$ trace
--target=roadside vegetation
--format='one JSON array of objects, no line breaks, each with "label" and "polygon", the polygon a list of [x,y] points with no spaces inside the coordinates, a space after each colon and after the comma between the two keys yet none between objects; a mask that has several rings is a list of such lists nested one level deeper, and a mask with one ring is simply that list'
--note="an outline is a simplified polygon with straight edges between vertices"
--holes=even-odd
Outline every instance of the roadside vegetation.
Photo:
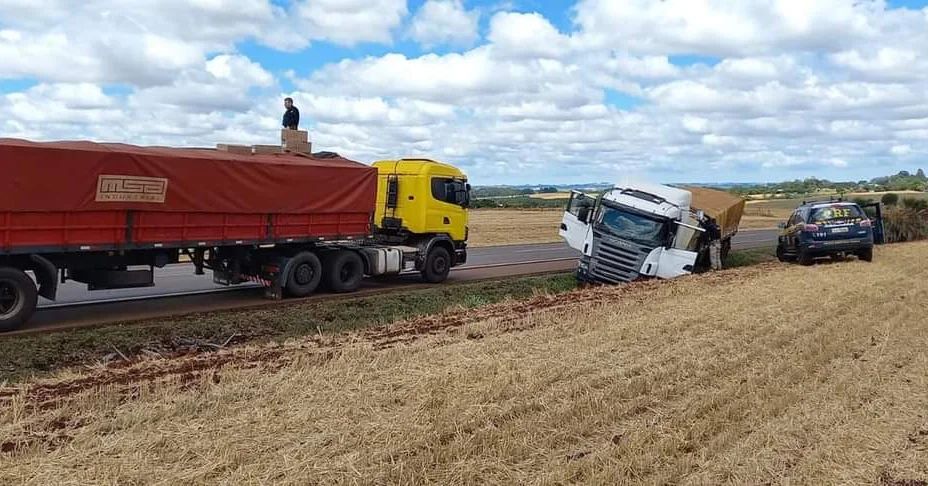
[{"label": "roadside vegetation", "polygon": [[909,198],[904,198],[901,205],[895,202],[884,209],[882,216],[886,239],[888,243],[914,241],[928,238],[928,200]]},{"label": "roadside vegetation", "polygon": [[563,210],[567,204],[567,200],[562,198],[554,198],[552,199],[528,196],[518,196],[514,197],[478,199],[471,202],[474,209],[534,209],[555,208]]},{"label": "roadside vegetation", "polygon": [[892,176],[880,177],[869,180],[842,182],[831,181],[824,179],[812,178],[776,183],[752,185],[737,185],[729,189],[733,193],[747,197],[760,195],[763,199],[775,198],[792,199],[814,195],[894,192],[909,191],[921,192],[928,191],[928,177],[922,169],[918,169],[914,174],[907,171],[902,171]]},{"label": "roadside vegetation", "polygon": [[673,280],[579,289],[557,294],[537,294],[463,311],[458,307],[376,328],[197,355],[139,361],[127,366],[76,370],[51,379],[0,389],[1,484],[50,484],[65,478],[73,482],[147,483],[155,478],[166,483],[295,484],[309,482],[325,484],[923,484],[928,478],[928,358],[924,316],[928,310],[928,266],[911,264],[928,259],[928,242],[878,248],[874,263],[852,261],[808,267],[771,263]]},{"label": "roadside vegetation", "polygon": [[294,337],[327,334],[380,325],[454,308],[465,314],[467,309],[511,299],[519,299],[539,293],[559,293],[575,288],[575,280],[569,274],[555,274],[545,276],[512,278],[464,284],[452,284],[416,290],[404,290],[362,298],[325,300],[305,303],[272,305],[258,310],[224,311],[130,323],[108,325],[98,328],[68,330],[36,335],[8,336],[0,338],[0,382],[21,380],[68,366],[100,364],[145,356],[168,356],[180,353],[210,351],[237,345],[282,340]]}]

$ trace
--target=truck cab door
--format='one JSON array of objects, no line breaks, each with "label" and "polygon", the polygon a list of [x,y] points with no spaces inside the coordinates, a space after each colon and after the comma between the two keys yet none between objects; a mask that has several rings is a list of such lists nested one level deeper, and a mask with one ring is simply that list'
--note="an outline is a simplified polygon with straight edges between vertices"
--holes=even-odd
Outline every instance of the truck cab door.
[{"label": "truck cab door", "polygon": [[681,249],[658,247],[653,250],[646,259],[641,271],[641,275],[652,276],[663,279],[670,279],[690,274],[694,271],[696,261],[698,253]]},{"label": "truck cab door", "polygon": [[567,243],[572,248],[579,251],[584,252],[584,246],[592,219],[596,200],[592,197],[578,191],[572,191],[571,195],[560,226],[559,234]]}]

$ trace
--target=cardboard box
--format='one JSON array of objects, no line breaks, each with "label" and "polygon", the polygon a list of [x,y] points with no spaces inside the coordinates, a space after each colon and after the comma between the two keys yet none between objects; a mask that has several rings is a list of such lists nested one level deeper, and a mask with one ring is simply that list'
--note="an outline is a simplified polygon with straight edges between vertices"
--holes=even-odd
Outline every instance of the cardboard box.
[{"label": "cardboard box", "polygon": [[255,154],[265,155],[270,154],[276,154],[283,153],[283,148],[278,145],[255,145],[252,147]]},{"label": "cardboard box", "polygon": [[287,152],[299,153],[306,154],[310,154],[311,150],[312,144],[307,142],[301,143],[290,143],[285,146],[284,149]]},{"label": "cardboard box", "polygon": [[281,129],[281,141],[282,145],[289,143],[309,143],[308,132],[303,130],[299,130]]},{"label": "cardboard box", "polygon": [[251,146],[242,145],[226,144],[217,144],[216,149],[222,151],[236,154],[245,155],[252,155],[253,151]]}]

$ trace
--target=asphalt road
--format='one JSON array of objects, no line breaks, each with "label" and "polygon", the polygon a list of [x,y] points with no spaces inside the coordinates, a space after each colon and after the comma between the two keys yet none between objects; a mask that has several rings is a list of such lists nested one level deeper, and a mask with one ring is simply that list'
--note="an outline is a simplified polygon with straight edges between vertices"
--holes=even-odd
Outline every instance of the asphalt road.
[{"label": "asphalt road", "polygon": [[[213,284],[209,275],[199,276],[194,275],[190,264],[179,264],[156,270],[156,286],[149,288],[88,292],[83,284],[69,282],[60,287],[59,300],[55,302],[42,301],[38,312],[23,329],[6,335],[81,327],[213,311],[267,306],[271,302],[263,297],[263,288],[246,285],[227,287]],[[456,283],[569,270],[575,269],[577,253],[561,243],[477,248],[470,250],[468,264],[453,269],[447,282]],[[358,292],[342,295],[319,294],[303,299],[290,299],[286,301],[291,303],[339,298],[352,298],[394,291],[430,287],[420,281],[417,274],[381,279],[366,279]],[[777,230],[756,230],[739,233],[732,244],[735,250],[775,245]]]},{"label": "asphalt road", "polygon": [[[70,281],[60,286],[57,300],[53,302],[42,299],[39,308],[50,308],[118,299],[137,299],[180,295],[207,292],[228,288],[212,282],[210,271],[204,276],[195,276],[191,264],[179,264],[156,269],[155,278],[156,286],[148,288],[88,291],[85,284]],[[455,273],[469,268],[496,265],[534,262],[565,258],[576,258],[577,253],[562,243],[539,244],[476,248],[469,249],[468,264],[453,269]],[[733,249],[739,249],[759,247],[775,244],[777,230],[752,230],[739,233],[733,241]],[[236,288],[248,287],[243,285]]]}]

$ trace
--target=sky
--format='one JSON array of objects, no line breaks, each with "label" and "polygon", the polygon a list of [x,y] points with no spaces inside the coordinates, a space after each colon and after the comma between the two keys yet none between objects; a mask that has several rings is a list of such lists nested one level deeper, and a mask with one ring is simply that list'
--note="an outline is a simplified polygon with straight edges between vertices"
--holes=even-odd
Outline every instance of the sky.
[{"label": "sky", "polygon": [[928,0],[576,0],[83,0],[0,0],[0,136],[36,140],[84,139],[149,145],[212,146],[217,143],[269,144],[278,142],[283,97],[293,97],[316,150],[334,151],[362,162],[401,157],[430,157],[462,167],[475,184],[537,184],[617,181],[626,176],[668,182],[766,182],[814,176],[836,180],[861,180],[928,165]]}]

